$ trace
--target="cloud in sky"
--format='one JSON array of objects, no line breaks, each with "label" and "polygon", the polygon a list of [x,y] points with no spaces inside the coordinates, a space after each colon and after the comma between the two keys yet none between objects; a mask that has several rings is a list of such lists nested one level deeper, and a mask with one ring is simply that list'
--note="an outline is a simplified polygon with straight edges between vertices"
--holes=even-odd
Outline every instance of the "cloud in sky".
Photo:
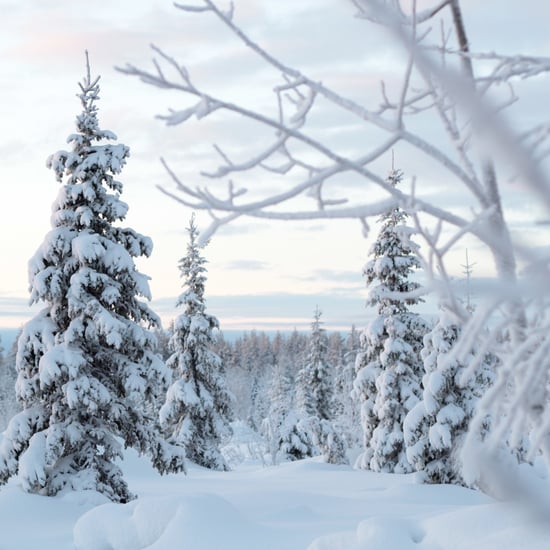
[{"label": "cloud in sky", "polygon": [[[214,295],[206,297],[208,311],[219,318],[223,330],[247,330],[254,328],[261,330],[285,330],[291,328],[302,330],[309,330],[315,308],[319,307],[323,313],[323,320],[327,327],[336,330],[346,330],[353,325],[364,326],[367,316],[363,297],[359,294],[348,293],[344,291],[339,293],[323,294],[273,294],[218,296]],[[29,306],[26,298],[0,296],[0,329],[17,328],[21,326],[40,310],[40,305]],[[161,318],[165,327],[181,312],[175,306],[177,296],[153,299],[150,305]]]},{"label": "cloud in sky", "polygon": [[0,329],[16,329],[20,327],[28,320],[40,310],[40,306],[35,305],[30,307],[28,298],[19,297],[0,294]]},{"label": "cloud in sky", "polygon": [[227,263],[223,266],[229,270],[243,270],[250,271],[248,270],[257,271],[264,270],[269,268],[269,264],[267,262],[249,259],[247,260],[235,260]]},{"label": "cloud in sky", "polygon": [[[206,295],[207,310],[219,319],[222,330],[233,331],[249,330],[253,328],[260,330],[287,330],[295,328],[299,330],[309,330],[313,317],[314,310],[318,307],[322,312],[322,319],[327,329],[346,331],[353,325],[361,330],[375,314],[374,310],[366,307],[366,290],[346,287],[333,287],[329,293],[274,293],[268,294]],[[18,328],[40,310],[40,305],[28,306],[28,299],[15,297],[0,296],[0,329]],[[153,299],[150,305],[161,318],[165,327],[182,311],[175,307],[176,296]],[[473,303],[479,303],[480,299],[495,290],[493,279],[473,276],[470,282],[470,295]],[[422,314],[435,315],[437,308],[431,299],[417,308]],[[455,283],[459,293],[465,300],[467,291],[465,279],[457,279]],[[335,280],[349,278],[351,274],[340,273],[333,276]]]},{"label": "cloud in sky", "polygon": [[[2,4],[9,15],[0,35],[0,69],[5,77],[0,92],[0,177],[4,193],[0,205],[0,256],[5,269],[0,283],[2,324],[26,317],[26,298],[9,298],[5,296],[27,296],[27,263],[49,229],[50,208],[59,186],[44,165],[46,156],[63,147],[78,114],[77,83],[84,74],[84,48],[90,49],[93,71],[102,74],[101,126],[115,132],[131,150],[131,157],[120,178],[124,185],[123,199],[131,206],[126,224],[153,238],[155,248],[151,259],[139,259],[139,269],[150,276],[154,300],[166,318],[173,314],[169,302],[182,290],[177,264],[185,252],[186,228],[191,211],[157,192],[155,185],[174,186],[157,159],[163,155],[187,185],[205,185],[209,181],[198,174],[200,169],[214,169],[221,160],[211,149],[214,142],[224,147],[237,162],[274,139],[272,135],[249,124],[237,124],[232,116],[190,122],[186,127],[166,128],[154,115],[189,105],[181,95],[150,88],[113,70],[128,61],[144,66],[149,63],[151,41],[190,65],[193,74],[217,94],[229,99],[244,98],[268,113],[276,110],[272,88],[280,82],[278,72],[264,69],[254,56],[208,16],[183,14],[163,0],[102,2],[91,7],[85,1],[30,0]],[[358,222],[329,222],[277,223],[244,219],[224,228],[204,251],[208,261],[207,303],[222,320],[237,327],[252,322],[265,326],[299,323],[308,328],[315,305],[323,309],[326,322],[345,326],[364,317],[364,283],[361,273],[376,226],[373,220],[371,239],[364,239]],[[278,2],[271,0],[237,0],[235,16],[259,42],[268,46],[286,62],[337,89],[351,90],[352,97],[377,106],[381,78],[390,84],[399,78],[402,61],[396,48],[389,47],[381,31],[353,17],[353,3],[339,0],[304,0],[300,2]],[[550,18],[550,6],[539,0],[527,0],[502,7],[502,0],[463,0],[466,21],[474,48],[546,53],[549,43],[546,21]],[[355,118],[335,116],[325,102],[313,116],[312,129],[338,151],[357,156],[380,145],[379,134],[366,130]],[[447,173],[410,148],[400,146],[395,155],[407,178],[418,175],[418,196],[432,196],[445,190],[448,205],[467,213],[472,205],[454,190]],[[548,240],[548,229],[528,230],[530,208],[518,187],[510,196],[510,218],[517,228],[516,236]],[[256,174],[235,176],[236,186],[280,191],[296,180]],[[365,204],[378,197],[376,189],[345,174],[335,182],[332,192],[337,197],[344,185]],[[466,245],[480,275],[486,275],[484,251],[475,243],[463,241],[450,259],[454,273],[460,273]],[[539,117],[545,98],[535,93],[531,117]],[[389,166],[389,157],[372,167],[384,174]],[[434,2],[419,1],[420,8]]]},{"label": "cloud in sky", "polygon": [[360,284],[362,280],[361,269],[354,271],[341,271],[330,269],[319,269],[314,271],[304,279],[309,281],[321,278],[335,282],[342,282],[351,283],[355,285]]},{"label": "cloud in sky", "polygon": [[[253,328],[260,330],[286,330],[294,328],[301,330],[309,330],[316,306],[322,311],[322,319],[326,327],[332,330],[348,330],[353,325],[360,327],[365,325],[369,314],[366,310],[364,298],[358,294],[295,294],[276,293],[272,294],[221,296],[206,296],[207,310],[219,318],[222,330],[249,330]],[[165,325],[179,313],[174,307],[175,300],[165,298],[161,300],[153,300],[152,304],[158,314],[162,316]]]}]

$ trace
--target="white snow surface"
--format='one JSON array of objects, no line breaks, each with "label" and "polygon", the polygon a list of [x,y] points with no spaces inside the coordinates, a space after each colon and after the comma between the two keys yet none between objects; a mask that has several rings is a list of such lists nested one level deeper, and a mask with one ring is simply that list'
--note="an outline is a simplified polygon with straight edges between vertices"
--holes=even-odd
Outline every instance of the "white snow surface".
[{"label": "white snow surface", "polygon": [[[188,474],[159,476],[146,459],[139,458],[134,451],[126,451],[123,468],[131,490],[139,494],[139,498],[127,504],[114,504],[94,491],[69,492],[51,498],[24,493],[15,479],[0,489],[0,550],[163,550],[182,548],[194,550],[464,550],[548,549],[550,537],[550,522],[530,515],[521,504],[496,502],[481,493],[456,486],[427,485],[417,484],[414,475],[382,474],[322,463],[320,458],[284,463],[277,466],[262,466],[261,461],[246,457],[229,472],[211,471],[188,464]],[[536,483],[547,484],[548,480],[538,477]]]}]

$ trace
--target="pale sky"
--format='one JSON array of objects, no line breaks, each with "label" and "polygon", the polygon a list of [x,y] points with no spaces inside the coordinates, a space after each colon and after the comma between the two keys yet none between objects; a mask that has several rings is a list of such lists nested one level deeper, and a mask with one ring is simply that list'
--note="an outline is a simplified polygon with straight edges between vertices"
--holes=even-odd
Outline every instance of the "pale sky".
[{"label": "pale sky", "polygon": [[[258,89],[247,82],[269,82],[270,75],[209,15],[185,15],[165,0],[122,0],[90,3],[83,0],[0,0],[0,78],[0,177],[3,191],[0,203],[0,257],[3,263],[0,284],[0,328],[17,327],[33,314],[28,308],[27,263],[49,229],[50,208],[60,186],[44,163],[49,154],[66,147],[65,138],[73,132],[75,116],[80,112],[76,86],[85,73],[84,50],[89,51],[93,73],[101,75],[100,124],[131,148],[131,158],[119,178],[124,185],[123,199],[131,207],[125,224],[154,239],[153,257],[138,262],[140,270],[151,277],[152,305],[166,323],[176,314],[173,305],[181,289],[177,263],[185,251],[189,211],[160,193],[155,185],[172,185],[159,160],[162,155],[191,184],[200,170],[217,166],[211,143],[234,138],[235,151],[244,151],[248,145],[235,124],[220,126],[208,121],[167,128],[154,116],[186,105],[185,99],[147,86],[113,69],[129,62],[145,67],[152,56],[149,44],[154,43],[184,62],[220,96],[261,104],[265,100]],[[364,282],[360,274],[371,242],[364,239],[357,221],[291,223],[242,220],[218,233],[204,252],[209,262],[206,294],[209,311],[219,317],[223,330],[308,328],[317,305],[328,328],[346,330],[353,324],[361,328],[366,322]],[[376,99],[382,77],[391,84],[400,54],[374,26],[354,18],[353,4],[344,0],[236,0],[236,17],[245,29],[289,64],[343,91],[351,89],[356,96]],[[545,55],[550,50],[547,26],[550,8],[541,0],[463,0],[463,7],[473,49]],[[536,206],[512,195],[509,219],[524,237],[530,230],[526,224],[536,213]],[[422,172],[422,164],[405,150],[396,150],[399,165],[409,177]],[[470,259],[475,262],[477,277],[491,275],[481,249],[470,243]],[[547,96],[535,91],[533,103],[521,116],[535,119],[547,106]],[[357,148],[358,133],[329,120],[337,139],[348,140]],[[460,277],[465,250],[458,249],[451,270]],[[421,174],[428,184],[437,185],[439,173]],[[207,220],[199,215],[199,226]],[[436,3],[425,0],[419,6]]]}]

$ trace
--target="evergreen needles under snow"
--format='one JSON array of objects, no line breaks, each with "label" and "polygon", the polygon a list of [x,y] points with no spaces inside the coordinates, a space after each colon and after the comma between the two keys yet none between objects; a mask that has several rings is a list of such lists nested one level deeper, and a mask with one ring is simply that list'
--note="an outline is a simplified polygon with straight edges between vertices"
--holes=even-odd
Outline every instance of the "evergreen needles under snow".
[{"label": "evergreen needles under snow", "polygon": [[328,363],[328,339],[325,331],[321,325],[321,311],[316,307],[310,336],[309,351],[303,367],[297,375],[297,408],[298,416],[297,421],[293,423],[290,433],[294,438],[299,437],[299,443],[308,448],[303,456],[315,456],[316,448],[320,449],[326,462],[336,464],[342,464],[347,463],[346,451],[343,437],[333,425],[334,413],[333,388],[334,382],[334,367]]},{"label": "evergreen needles under snow", "polygon": [[174,380],[166,395],[166,400],[160,411],[160,422],[170,440],[184,448],[188,458],[199,465],[212,469],[224,470],[228,468],[220,450],[222,439],[231,435],[231,397],[226,388],[223,372],[223,364],[219,356],[213,350],[213,330],[219,328],[217,319],[207,313],[204,299],[206,260],[202,257],[197,243],[198,231],[192,218],[188,229],[189,239],[186,256],[180,261],[180,269],[184,282],[185,290],[178,299],[178,305],[183,307],[183,312],[174,322],[174,333],[170,341],[173,352],[167,362],[173,373]]},{"label": "evergreen needles under snow", "polygon": [[[378,471],[402,473],[409,473],[413,469],[406,456],[403,429],[403,422],[406,415],[417,403],[421,394],[422,363],[419,355],[426,326],[421,317],[409,311],[408,306],[420,301],[413,293],[419,288],[419,284],[408,279],[420,264],[416,254],[417,247],[410,239],[411,230],[405,225],[407,214],[397,206],[381,217],[382,225],[380,232],[370,251],[371,260],[365,265],[364,272],[368,288],[367,306],[376,308],[378,314],[365,330],[361,337],[362,348],[356,359],[356,376],[354,391],[361,403],[361,415],[364,434],[365,451],[358,461],[358,466]],[[396,185],[403,179],[400,171],[392,170],[387,181],[392,185]]]},{"label": "evergreen needles under snow", "polygon": [[[465,484],[461,472],[460,456],[461,444],[465,436],[479,400],[487,390],[494,378],[494,358],[489,354],[471,377],[464,381],[464,375],[470,365],[476,358],[473,350],[466,354],[462,352],[460,361],[452,352],[460,336],[460,329],[449,313],[442,309],[437,323],[425,337],[422,355],[424,361],[423,394],[421,401],[409,412],[404,423],[407,448],[407,457],[417,470],[423,471],[423,480],[432,483],[446,483]],[[487,428],[487,422],[478,435],[482,437]]]},{"label": "evergreen needles under snow", "polygon": [[113,225],[125,217],[128,207],[119,198],[123,185],[114,179],[125,163],[130,151],[124,144],[95,144],[102,141],[116,139],[113,133],[99,129],[96,102],[99,98],[98,77],[92,81],[88,65],[87,75],[80,85],[80,98],[83,109],[76,122],[78,132],[68,137],[72,151],[60,151],[50,156],[47,163],[62,185],[53,207],[51,229],[29,264],[31,303],[45,303],[45,308],[26,324],[18,341],[17,366],[17,397],[24,409],[10,421],[0,448],[0,482],[4,483],[16,473],[24,489],[51,496],[64,489],[91,489],[100,491],[114,501],[126,501],[132,498],[116,460],[121,457],[122,449],[129,446],[149,455],[160,472],[183,469],[183,454],[159,438],[152,411],[158,392],[167,385],[167,369],[154,352],[155,340],[148,328],[158,325],[158,318],[139,297],[149,298],[148,278],[137,271],[132,258],[152,253],[152,241],[130,229]]}]

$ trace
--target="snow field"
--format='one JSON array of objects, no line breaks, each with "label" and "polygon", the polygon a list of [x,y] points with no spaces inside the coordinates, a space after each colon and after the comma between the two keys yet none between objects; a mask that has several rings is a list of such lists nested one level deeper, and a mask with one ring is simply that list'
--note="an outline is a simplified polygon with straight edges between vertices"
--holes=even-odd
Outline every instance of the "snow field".
[{"label": "snow field", "polygon": [[[127,451],[122,466],[131,490],[139,494],[139,498],[127,504],[115,504],[93,491],[67,493],[56,497],[43,497],[22,492],[14,478],[0,492],[0,550],[165,550],[181,548],[187,550],[472,550],[547,550],[550,537],[550,526],[539,523],[517,505],[495,502],[481,493],[451,485],[422,485],[415,483],[415,475],[381,474],[326,464],[317,458],[266,467],[251,461],[241,463],[231,472],[219,472],[189,465],[187,474],[160,475],[133,451]],[[548,482],[539,478],[540,485]]]}]

